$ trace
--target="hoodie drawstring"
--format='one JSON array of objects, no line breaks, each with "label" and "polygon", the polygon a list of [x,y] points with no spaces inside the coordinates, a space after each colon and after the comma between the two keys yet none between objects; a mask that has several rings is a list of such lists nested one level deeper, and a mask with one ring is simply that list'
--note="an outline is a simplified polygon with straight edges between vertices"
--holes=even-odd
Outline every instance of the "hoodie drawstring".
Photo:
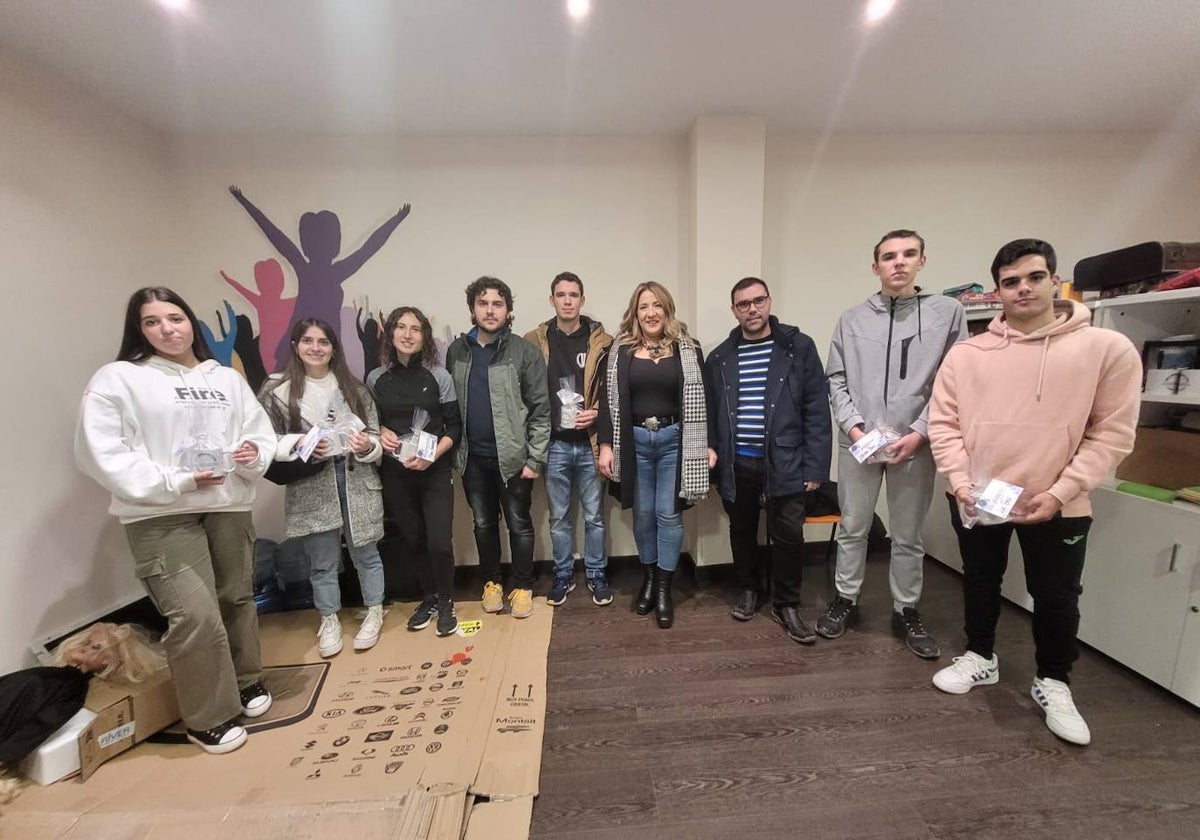
[{"label": "hoodie drawstring", "polygon": [[1041,360],[1039,370],[1036,393],[1036,401],[1040,402],[1042,394],[1043,384],[1049,345],[1050,341],[1050,334],[1048,333],[1044,336]]}]

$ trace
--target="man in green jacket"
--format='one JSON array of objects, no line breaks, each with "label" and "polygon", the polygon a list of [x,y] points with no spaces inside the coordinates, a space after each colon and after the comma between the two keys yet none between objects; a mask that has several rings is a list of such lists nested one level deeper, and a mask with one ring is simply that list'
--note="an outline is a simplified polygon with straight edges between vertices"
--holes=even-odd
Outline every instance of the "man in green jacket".
[{"label": "man in green jacket", "polygon": [[481,603],[485,612],[498,613],[503,609],[503,591],[501,583],[499,519],[502,506],[509,535],[512,566],[510,601],[512,617],[526,618],[532,611],[534,533],[530,509],[533,482],[545,469],[550,432],[550,409],[546,364],[536,347],[510,332],[514,297],[506,282],[485,275],[472,283],[465,290],[474,328],[458,337],[447,350],[446,365],[453,377],[464,420],[465,437],[454,458],[463,478],[464,493],[472,510],[479,563],[486,580]]}]

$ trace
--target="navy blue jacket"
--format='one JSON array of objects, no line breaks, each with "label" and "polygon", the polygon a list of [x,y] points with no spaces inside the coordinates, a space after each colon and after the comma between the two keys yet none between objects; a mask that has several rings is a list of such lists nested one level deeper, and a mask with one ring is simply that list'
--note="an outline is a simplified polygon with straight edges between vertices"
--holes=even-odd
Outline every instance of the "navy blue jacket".
[{"label": "navy blue jacket", "polygon": [[[767,380],[766,403],[766,447],[765,496],[777,498],[803,493],[805,482],[828,482],[831,462],[832,428],[825,376],[815,344],[809,336],[771,316],[769,320],[773,345]],[[714,477],[722,498],[732,502],[735,494],[734,468],[736,423],[739,388],[738,345],[742,337],[740,327],[707,356],[710,446],[719,454]]]}]

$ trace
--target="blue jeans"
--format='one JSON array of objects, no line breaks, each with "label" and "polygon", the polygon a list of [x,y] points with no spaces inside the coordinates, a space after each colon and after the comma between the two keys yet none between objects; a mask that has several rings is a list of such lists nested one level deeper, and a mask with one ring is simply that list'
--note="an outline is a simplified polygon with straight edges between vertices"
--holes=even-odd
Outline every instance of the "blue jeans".
[{"label": "blue jeans", "polygon": [[680,444],[681,446],[679,423],[654,431],[638,426],[633,426],[637,479],[634,507],[634,534],[641,564],[657,565],[665,571],[674,571],[677,567],[683,540],[682,516],[677,504],[676,487]]},{"label": "blue jeans", "polygon": [[310,562],[310,580],[312,585],[314,605],[321,616],[332,615],[342,609],[338,575],[341,547],[340,534],[344,531],[347,536],[347,548],[357,573],[365,607],[382,605],[385,586],[383,566],[375,541],[356,547],[350,545],[350,528],[346,497],[345,462],[340,460],[334,463],[343,524],[342,528],[307,535],[299,540]]},{"label": "blue jeans", "polygon": [[606,566],[605,543],[605,528],[601,482],[590,443],[586,440],[576,442],[552,439],[549,445],[546,480],[552,548],[556,576],[570,575],[574,565],[573,542],[573,525],[570,514],[573,485],[577,486],[584,522],[584,555],[586,572],[588,579],[604,573]]}]

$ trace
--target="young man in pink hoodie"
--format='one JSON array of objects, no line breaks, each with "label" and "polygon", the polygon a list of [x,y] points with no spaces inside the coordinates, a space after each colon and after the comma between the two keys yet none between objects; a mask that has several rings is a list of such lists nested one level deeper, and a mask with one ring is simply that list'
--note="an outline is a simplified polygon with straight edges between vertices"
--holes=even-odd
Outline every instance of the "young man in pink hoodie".
[{"label": "young man in pink hoodie", "polygon": [[[1078,604],[1091,512],[1089,493],[1133,447],[1140,402],[1141,362],[1133,343],[1117,332],[1091,326],[1089,309],[1078,303],[1053,299],[1059,285],[1054,248],[1039,239],[1021,239],[1003,245],[990,267],[1003,307],[984,333],[952,348],[935,379],[928,428],[931,449],[938,469],[949,481],[951,515],[963,558],[966,652],[932,678],[936,687],[953,695],[998,682],[998,660],[993,649],[1010,538],[1015,530],[1023,553],[1027,587],[1034,600],[1033,629],[1038,669],[1030,693],[1044,713],[1047,727],[1061,739],[1083,746],[1090,742],[1090,729],[1075,707],[1068,683],[1072,663],[1077,657]],[[963,525],[979,515],[980,492],[994,479],[1021,488],[1017,501],[1000,524]]]}]

